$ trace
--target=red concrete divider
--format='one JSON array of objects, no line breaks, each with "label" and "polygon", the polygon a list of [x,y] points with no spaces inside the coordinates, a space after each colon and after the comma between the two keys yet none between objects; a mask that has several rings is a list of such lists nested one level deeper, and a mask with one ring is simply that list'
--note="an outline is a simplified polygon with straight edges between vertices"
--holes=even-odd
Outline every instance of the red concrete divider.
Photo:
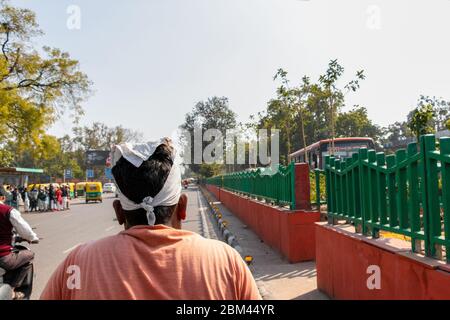
[{"label": "red concrete divider", "polygon": [[[413,254],[410,249],[410,244],[405,241],[394,239],[372,239],[353,233],[354,227],[334,226],[323,223],[319,223],[316,229],[316,259],[318,288],[329,296],[335,299],[370,300],[401,300],[450,299],[450,266],[436,260]],[[379,276],[379,287],[374,287],[376,276]],[[374,266],[379,271],[373,271]]]},{"label": "red concrete divider", "polygon": [[247,225],[267,244],[280,252],[292,263],[315,260],[315,222],[320,221],[320,212],[314,211],[310,211],[311,207],[310,202],[310,192],[309,169],[308,165],[300,164],[296,166],[296,196],[297,210],[288,210],[266,204],[244,196],[210,185],[205,187],[225,206],[242,221]]}]

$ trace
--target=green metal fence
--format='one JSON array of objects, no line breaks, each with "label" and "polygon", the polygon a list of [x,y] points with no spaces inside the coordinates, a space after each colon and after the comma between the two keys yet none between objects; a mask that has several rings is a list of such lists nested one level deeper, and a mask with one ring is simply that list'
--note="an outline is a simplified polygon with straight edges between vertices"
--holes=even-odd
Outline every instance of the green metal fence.
[{"label": "green metal fence", "polygon": [[232,173],[221,176],[214,177],[206,180],[206,184],[214,185],[231,191],[236,192],[270,202],[275,204],[284,206],[288,205],[291,209],[295,209],[296,205],[295,200],[295,164],[293,163],[286,167],[280,165],[275,172],[270,168],[260,168],[255,170]]},{"label": "green metal fence", "polygon": [[358,231],[378,238],[380,230],[397,233],[411,238],[413,252],[423,252],[428,256],[441,259],[446,255],[446,260],[450,263],[450,138],[442,138],[437,142],[434,134],[421,137],[419,146],[415,143],[410,144],[406,150],[398,150],[395,155],[386,155],[382,153],[377,153],[373,150],[362,149],[350,159],[338,160],[332,157],[326,157],[325,173],[328,210],[328,216],[330,223],[335,223],[337,219],[344,219],[354,223]]},{"label": "green metal fence", "polygon": [[310,176],[311,195],[310,199],[312,205],[316,205],[320,208],[321,205],[326,204],[326,187],[325,170],[318,169],[314,169],[316,170],[311,171]]}]

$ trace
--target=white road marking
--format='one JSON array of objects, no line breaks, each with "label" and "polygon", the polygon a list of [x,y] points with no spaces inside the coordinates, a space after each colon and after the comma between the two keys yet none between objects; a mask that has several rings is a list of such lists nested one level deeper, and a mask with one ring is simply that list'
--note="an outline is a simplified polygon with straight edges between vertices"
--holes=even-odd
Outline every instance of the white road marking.
[{"label": "white road marking", "polygon": [[79,243],[74,246],[64,251],[63,250],[63,254],[67,254],[74,250],[75,249],[82,244],[80,243]]},{"label": "white road marking", "polygon": [[199,190],[197,190],[197,194],[199,210],[201,218],[202,224],[202,229],[203,235],[204,237],[209,239],[211,238],[209,229],[205,215],[205,211],[206,207],[203,206],[203,202],[201,199]]},{"label": "white road marking", "polygon": [[116,226],[112,226],[106,229],[105,228],[105,232],[108,232],[114,229]]}]

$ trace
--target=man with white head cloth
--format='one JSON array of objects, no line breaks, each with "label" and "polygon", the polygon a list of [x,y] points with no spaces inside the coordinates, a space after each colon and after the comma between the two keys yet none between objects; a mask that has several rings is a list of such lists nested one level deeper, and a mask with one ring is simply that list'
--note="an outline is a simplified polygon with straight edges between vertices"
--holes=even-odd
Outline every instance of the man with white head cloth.
[{"label": "man with white head cloth", "polygon": [[119,198],[113,205],[119,223],[125,227],[125,231],[113,236],[77,247],[55,271],[41,296],[45,300],[124,300],[129,299],[146,300],[246,300],[261,299],[254,280],[248,268],[236,251],[223,242],[206,239],[195,233],[181,230],[182,221],[186,219],[187,196],[181,193],[181,174],[178,165],[174,164],[175,152],[169,139],[163,139],[159,142],[137,145],[124,144],[114,147],[112,154],[113,173],[119,192]]}]

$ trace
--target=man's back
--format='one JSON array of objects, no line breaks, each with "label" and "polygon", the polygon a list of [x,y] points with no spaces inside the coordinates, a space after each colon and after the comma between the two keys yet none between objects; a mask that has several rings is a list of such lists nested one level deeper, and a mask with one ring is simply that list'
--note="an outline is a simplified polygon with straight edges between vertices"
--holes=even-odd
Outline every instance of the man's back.
[{"label": "man's back", "polygon": [[[222,242],[205,239],[192,232],[174,229],[160,225],[155,227],[135,227],[118,235],[93,242],[75,249],[53,275],[42,295],[41,299],[93,299],[97,300],[138,299],[164,300],[169,299],[194,300],[248,300],[261,298],[251,274],[249,270],[236,251]],[[72,283],[76,288],[78,269],[81,289],[69,289],[66,283]]]}]

